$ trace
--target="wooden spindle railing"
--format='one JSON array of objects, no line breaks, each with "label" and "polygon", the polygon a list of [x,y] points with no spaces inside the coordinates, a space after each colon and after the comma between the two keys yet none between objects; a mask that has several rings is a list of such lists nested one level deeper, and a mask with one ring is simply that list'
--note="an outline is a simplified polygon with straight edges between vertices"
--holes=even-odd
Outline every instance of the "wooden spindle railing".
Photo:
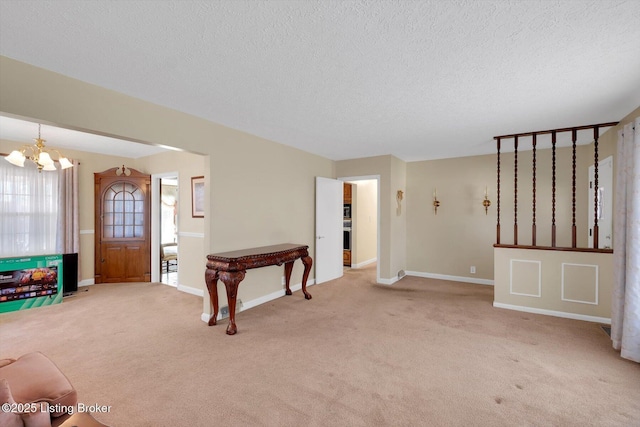
[{"label": "wooden spindle railing", "polygon": [[[495,137],[497,144],[497,205],[496,246],[532,249],[545,249],[568,250],[602,252],[612,252],[611,248],[603,249],[598,249],[598,238],[599,178],[598,174],[599,138],[599,128],[616,126],[618,122],[611,122],[593,125],[499,136]],[[594,140],[594,209],[593,248],[577,248],[577,208],[576,204],[577,194],[577,131],[586,129],[593,130]],[[572,166],[571,225],[571,247],[557,247],[556,205],[557,177],[557,133],[572,132]],[[537,246],[537,192],[538,188],[537,177],[537,151],[538,135],[551,134],[552,145],[551,192],[551,246]],[[532,136],[532,183],[532,246],[518,245],[518,166],[519,138],[523,136]],[[502,140],[514,138],[514,236],[512,245],[502,244],[500,235],[501,193],[501,158]]]}]

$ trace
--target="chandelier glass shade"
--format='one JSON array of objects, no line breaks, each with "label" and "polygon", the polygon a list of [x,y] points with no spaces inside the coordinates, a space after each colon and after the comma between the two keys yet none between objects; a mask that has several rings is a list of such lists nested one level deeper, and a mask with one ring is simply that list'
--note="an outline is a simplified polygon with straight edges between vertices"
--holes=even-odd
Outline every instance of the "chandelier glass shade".
[{"label": "chandelier glass shade", "polygon": [[61,169],[66,169],[72,167],[73,165],[70,160],[62,155],[59,151],[46,148],[44,144],[45,140],[41,138],[40,131],[41,126],[39,123],[38,128],[38,138],[35,138],[36,143],[33,145],[26,145],[17,150],[12,151],[9,155],[5,157],[5,160],[19,167],[24,167],[25,160],[29,160],[36,164],[39,172],[43,170],[48,171],[53,171],[57,169],[54,161],[51,156],[50,152],[56,152]]}]

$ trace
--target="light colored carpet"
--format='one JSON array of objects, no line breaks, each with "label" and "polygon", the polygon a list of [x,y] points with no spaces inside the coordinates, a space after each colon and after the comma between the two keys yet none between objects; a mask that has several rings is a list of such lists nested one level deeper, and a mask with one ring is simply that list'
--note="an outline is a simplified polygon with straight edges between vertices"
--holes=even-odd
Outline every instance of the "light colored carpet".
[{"label": "light colored carpet", "polygon": [[375,285],[375,266],[360,270],[348,270],[342,279],[308,288],[314,299],[306,301],[299,292],[237,314],[238,335],[226,336],[226,320],[211,328],[201,321],[201,299],[161,284],[97,284],[58,305],[0,315],[0,357],[16,357],[29,351],[42,351],[58,364],[77,389],[80,402],[112,406],[110,413],[94,415],[99,420],[113,426],[209,426],[219,424],[235,426],[419,426],[511,426],[515,425],[596,426],[640,426],[640,365],[620,358],[599,324],[492,308],[493,288],[486,286],[408,277],[392,286]]}]

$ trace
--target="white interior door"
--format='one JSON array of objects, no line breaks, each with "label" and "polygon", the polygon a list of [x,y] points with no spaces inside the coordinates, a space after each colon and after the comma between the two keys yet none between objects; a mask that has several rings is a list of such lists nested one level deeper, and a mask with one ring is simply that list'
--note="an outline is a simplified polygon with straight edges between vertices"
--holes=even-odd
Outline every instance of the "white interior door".
[{"label": "white interior door", "polygon": [[315,283],[321,283],[341,277],[343,273],[343,203],[343,182],[328,178],[316,177],[316,231],[315,260]]},{"label": "white interior door", "polygon": [[597,190],[597,211],[599,233],[598,234],[598,244],[599,248],[612,248],[613,185],[612,156],[598,162],[598,189],[595,188],[595,169],[593,164],[589,168],[588,224],[589,228],[588,245],[589,249],[593,247],[593,231],[596,206],[594,199]]}]

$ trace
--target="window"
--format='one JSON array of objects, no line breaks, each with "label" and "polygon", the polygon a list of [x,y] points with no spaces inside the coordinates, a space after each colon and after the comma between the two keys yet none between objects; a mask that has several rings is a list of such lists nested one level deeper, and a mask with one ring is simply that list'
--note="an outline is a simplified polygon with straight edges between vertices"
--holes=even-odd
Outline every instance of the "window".
[{"label": "window", "polygon": [[56,236],[59,207],[58,172],[38,172],[37,168],[30,162],[25,163],[25,167],[21,168],[0,160],[0,257],[28,255],[39,255],[56,253]]}]

